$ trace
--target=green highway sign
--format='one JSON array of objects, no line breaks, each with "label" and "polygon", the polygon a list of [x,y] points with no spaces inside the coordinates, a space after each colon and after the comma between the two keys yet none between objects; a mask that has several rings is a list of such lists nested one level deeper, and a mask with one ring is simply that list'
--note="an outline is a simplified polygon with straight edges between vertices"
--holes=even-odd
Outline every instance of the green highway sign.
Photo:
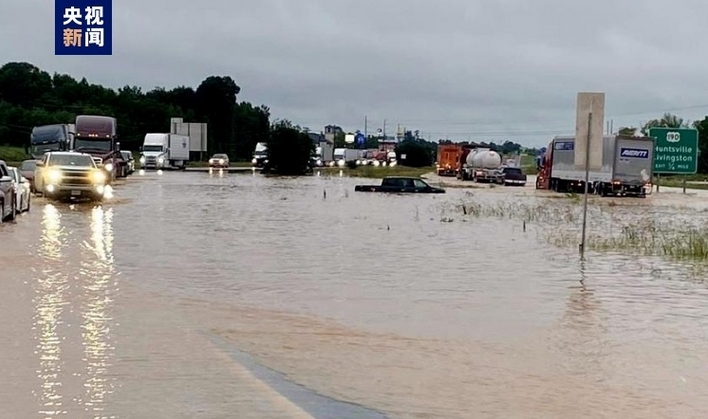
[{"label": "green highway sign", "polygon": [[677,128],[655,127],[649,129],[649,136],[655,138],[654,169],[654,174],[694,174],[697,172],[698,150],[698,132],[696,129],[684,128]]}]

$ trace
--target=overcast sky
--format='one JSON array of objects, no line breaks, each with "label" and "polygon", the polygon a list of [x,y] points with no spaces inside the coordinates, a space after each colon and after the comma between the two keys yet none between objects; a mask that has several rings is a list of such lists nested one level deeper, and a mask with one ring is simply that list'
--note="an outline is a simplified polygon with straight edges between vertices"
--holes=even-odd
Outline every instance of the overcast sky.
[{"label": "overcast sky", "polygon": [[364,129],[364,115],[368,115],[368,132],[385,126],[393,134],[398,124],[432,139],[512,140],[527,145],[544,145],[554,134],[574,132],[575,106],[577,91],[606,91],[606,120],[613,119],[615,130],[622,125],[635,125],[670,111],[692,121],[708,114],[708,63],[706,52],[708,1],[680,0],[669,4],[655,0],[636,0],[579,2],[566,0],[498,1],[448,0],[429,1],[315,0],[217,0],[208,2],[113,0],[113,57],[54,56],[54,10],[48,0],[3,0],[0,9],[0,55],[3,61],[28,61],[49,72],[60,72],[115,88],[129,84],[148,90],[156,86],[197,85],[208,75],[230,75],[243,89],[237,100],[269,105],[274,115],[320,131],[327,124],[338,124],[349,130]]}]

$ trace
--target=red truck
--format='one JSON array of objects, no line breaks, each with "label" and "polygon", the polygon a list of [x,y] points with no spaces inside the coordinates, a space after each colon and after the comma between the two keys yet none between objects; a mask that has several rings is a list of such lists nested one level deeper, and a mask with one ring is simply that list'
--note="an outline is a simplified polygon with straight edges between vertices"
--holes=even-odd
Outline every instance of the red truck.
[{"label": "red truck", "polygon": [[127,162],[120,153],[120,144],[117,140],[117,123],[116,118],[107,116],[91,115],[77,115],[75,123],[74,150],[92,155],[97,161],[101,163],[108,174],[111,181],[119,177],[127,177]]},{"label": "red truck", "polygon": [[437,174],[440,176],[456,176],[459,168],[459,160],[463,150],[463,146],[458,144],[442,144],[438,146],[437,155]]}]

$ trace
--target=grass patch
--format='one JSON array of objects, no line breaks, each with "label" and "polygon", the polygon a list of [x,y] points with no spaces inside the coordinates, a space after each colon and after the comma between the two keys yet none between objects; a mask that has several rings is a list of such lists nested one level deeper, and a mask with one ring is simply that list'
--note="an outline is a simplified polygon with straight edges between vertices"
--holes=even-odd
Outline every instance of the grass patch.
[{"label": "grass patch", "polygon": [[535,164],[531,164],[533,165],[522,165],[521,168],[524,174],[525,173],[527,175],[536,175],[539,173]]},{"label": "grass patch", "polygon": [[24,149],[20,147],[0,146],[0,160],[4,160],[7,164],[20,162],[29,158]]},{"label": "grass patch", "polygon": [[[662,178],[660,181],[660,188],[662,187],[683,188],[683,183],[682,179],[678,178],[674,178],[666,179]],[[690,183],[693,182],[699,182],[703,180],[687,180],[685,187],[687,189],[704,190],[708,190],[708,183]]]},{"label": "grass patch", "polygon": [[387,167],[364,166],[360,166],[352,169],[347,167],[341,169],[346,176],[368,178],[382,178],[388,176],[400,176],[421,177],[421,176],[435,171],[435,166],[417,168],[402,166]]},{"label": "grass patch", "polygon": [[[659,222],[654,219],[642,219],[642,214],[633,214],[626,209],[622,212],[621,206],[609,205],[591,205],[588,209],[592,211],[588,219],[590,224],[586,240],[586,249],[593,251],[650,256],[658,256],[677,261],[687,261],[704,262],[708,261],[708,228],[691,225],[682,225],[668,217],[666,222]],[[503,202],[488,203],[476,202],[462,202],[450,211],[443,211],[440,222],[451,222],[456,218],[482,218],[513,219],[540,226],[537,232],[542,240],[550,244],[561,247],[577,247],[581,241],[580,226],[582,219],[582,201],[569,194],[570,200],[546,200],[535,203]]]},{"label": "grass patch", "polygon": [[547,203],[531,204],[514,202],[510,203],[500,202],[492,204],[473,202],[471,203],[462,203],[459,208],[463,215],[475,217],[487,217],[507,219],[518,219],[527,222],[534,222],[545,223],[553,221],[560,222],[572,223],[578,220],[575,207],[568,205],[554,205]]},{"label": "grass patch", "polygon": [[[623,225],[617,235],[609,237],[593,234],[586,237],[586,248],[591,250],[627,254],[636,254],[650,256],[660,256],[679,261],[708,261],[708,234],[706,230],[693,227],[685,228],[671,228],[667,226],[659,226],[650,221],[637,225]],[[580,241],[579,234],[562,233],[557,231],[546,235],[546,239],[549,243],[559,246],[577,246]]]}]

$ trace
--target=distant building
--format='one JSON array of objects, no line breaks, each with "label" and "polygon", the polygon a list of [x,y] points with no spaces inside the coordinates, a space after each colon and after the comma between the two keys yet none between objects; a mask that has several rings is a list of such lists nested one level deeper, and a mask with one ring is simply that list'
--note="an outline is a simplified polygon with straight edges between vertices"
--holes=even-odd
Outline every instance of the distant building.
[{"label": "distant building", "polygon": [[327,125],[326,127],[325,125],[324,135],[325,139],[330,142],[334,142],[334,140],[337,134],[344,133],[343,129],[341,127],[334,125]]}]

